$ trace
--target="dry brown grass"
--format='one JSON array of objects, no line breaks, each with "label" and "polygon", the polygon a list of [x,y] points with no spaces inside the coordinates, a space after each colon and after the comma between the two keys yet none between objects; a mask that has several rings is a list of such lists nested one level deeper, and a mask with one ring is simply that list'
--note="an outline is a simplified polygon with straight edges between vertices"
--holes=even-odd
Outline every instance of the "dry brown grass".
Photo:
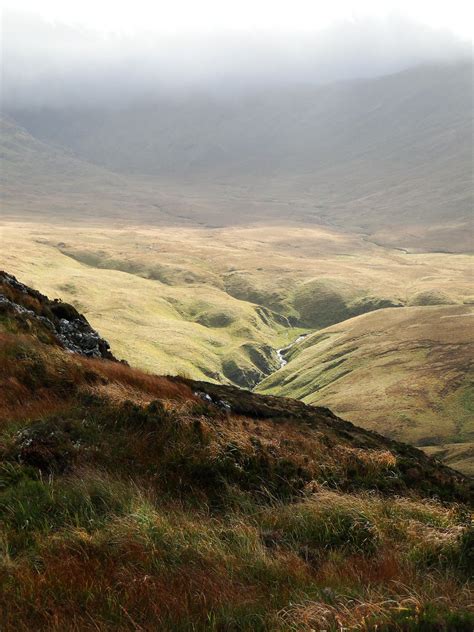
[{"label": "dry brown grass", "polygon": [[159,376],[151,374],[139,369],[130,367],[123,363],[107,361],[95,359],[87,359],[78,357],[77,361],[84,366],[93,370],[113,384],[119,384],[123,387],[128,387],[137,392],[147,396],[151,399],[161,398],[166,399],[185,400],[195,399],[191,390],[188,386],[180,382],[174,381],[164,376]]},{"label": "dry brown grass", "polygon": [[0,407],[0,421],[22,419],[26,420],[45,416],[66,409],[79,391],[97,392],[118,403],[128,399],[143,404],[148,403],[154,399],[184,400],[188,401],[196,399],[188,386],[165,377],[155,376],[119,363],[105,360],[89,359],[70,354],[65,354],[59,347],[39,345],[35,337],[26,334],[16,335],[0,331],[0,387],[2,394],[2,401]]},{"label": "dry brown grass", "polygon": [[450,613],[471,608],[464,568],[454,566],[462,560],[459,536],[467,529],[466,506],[379,494],[377,486],[398,463],[399,454],[381,439],[364,449],[361,432],[339,422],[297,402],[265,400],[251,394],[214,387],[213,399],[230,396],[231,410],[203,402],[183,380],[154,376],[119,363],[81,358],[27,336],[8,334],[0,338],[0,383],[6,395],[0,415],[0,451],[5,461],[0,470],[0,628],[6,632],[159,631],[185,632],[290,632],[329,629],[366,630],[371,618],[380,623],[393,620],[405,608],[420,614],[437,600],[445,621]]},{"label": "dry brown grass", "polygon": [[[425,580],[409,576],[404,578],[410,583],[408,585],[397,579],[392,580],[387,587],[380,587],[375,584],[367,589],[363,598],[350,597],[340,593],[334,593],[332,603],[309,600],[283,610],[280,614],[291,630],[299,630],[309,632],[328,629],[341,631],[345,630],[369,632],[381,628],[383,624],[389,624],[401,615],[412,613],[419,615],[432,606],[450,611],[462,607],[468,612],[474,612],[473,594],[469,587],[460,588],[458,583],[449,578],[438,577]],[[433,628],[429,627],[414,628],[396,627],[388,628],[395,630],[413,629],[456,630],[454,627],[439,627],[433,624]],[[361,581],[367,582],[368,577],[361,577]]]},{"label": "dry brown grass", "polygon": [[[20,629],[29,630],[37,629],[62,631],[88,629],[88,624],[102,630],[155,630],[160,621],[173,620],[178,624],[180,620],[205,619],[206,613],[230,601],[246,604],[252,591],[232,581],[221,569],[184,569],[173,572],[168,571],[160,575],[140,571],[140,559],[150,555],[132,542],[122,551],[123,559],[101,558],[100,552],[88,551],[86,546],[76,552],[67,547],[58,547],[48,555],[43,556],[43,570],[40,574],[30,567],[18,567],[14,572],[22,587],[22,599],[17,601],[11,601],[5,630],[10,630],[20,622]],[[81,612],[78,596],[88,594],[86,612]],[[109,623],[106,603],[109,599],[109,609],[114,611],[115,623]]]},{"label": "dry brown grass", "polygon": [[[78,527],[42,539],[36,556],[41,562],[39,567],[26,556],[3,567],[0,577],[8,600],[8,611],[4,613],[4,630],[80,631],[85,630],[194,630],[258,629],[272,631],[372,630],[405,614],[421,615],[432,606],[446,611],[473,611],[473,592],[467,584],[463,586],[453,573],[425,573],[409,563],[393,543],[384,545],[375,556],[333,554],[316,565],[296,550],[266,549],[261,542],[259,532],[241,517],[234,516],[230,523],[217,517],[184,511],[177,505],[162,514],[137,504],[130,514],[113,520],[104,530],[92,532]],[[267,623],[257,629],[245,624],[229,628],[234,616],[255,612]],[[351,499],[338,495],[339,501],[350,503]],[[325,498],[336,504],[336,494]],[[355,503],[364,504],[364,499],[354,498]]]},{"label": "dry brown grass", "polygon": [[49,383],[54,378],[60,379],[66,372],[70,383],[81,379],[73,364],[66,368],[65,355],[59,349],[51,348],[47,352],[38,345],[32,336],[25,335],[17,336],[0,332],[0,389],[2,396],[0,407],[0,422],[13,421],[21,419],[26,420],[51,414],[66,408],[70,405],[70,397],[62,386],[56,385],[52,387]]}]

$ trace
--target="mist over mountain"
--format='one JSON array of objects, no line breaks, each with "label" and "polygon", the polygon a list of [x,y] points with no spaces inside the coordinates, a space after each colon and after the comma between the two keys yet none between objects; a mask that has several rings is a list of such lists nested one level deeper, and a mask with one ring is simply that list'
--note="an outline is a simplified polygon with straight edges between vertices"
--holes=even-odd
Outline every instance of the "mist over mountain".
[{"label": "mist over mountain", "polygon": [[[63,149],[85,163],[152,183],[157,200],[167,191],[168,195],[195,209],[184,212],[191,220],[220,226],[251,221],[305,221],[327,223],[368,233],[380,242],[421,249],[463,251],[472,249],[471,233],[467,230],[472,208],[472,62],[466,61],[424,65],[382,77],[337,82],[320,86],[286,84],[223,99],[204,93],[147,99],[120,108],[103,105],[8,108],[9,117],[56,152]],[[21,169],[24,161],[20,158],[13,169]],[[169,220],[183,213],[170,211]]]},{"label": "mist over mountain", "polygon": [[316,26],[313,30],[277,29],[235,29],[213,30],[211,26],[201,31],[160,31],[160,24],[150,24],[149,30],[132,33],[102,33],[79,26],[47,21],[33,14],[5,11],[3,16],[2,71],[2,101],[8,107],[105,106],[119,109],[140,100],[195,97],[196,93],[210,94],[215,99],[226,99],[264,89],[279,87],[286,90],[289,85],[313,85],[354,78],[380,76],[421,64],[452,62],[472,55],[470,44],[446,29],[434,29],[394,13],[384,18],[363,17],[340,20],[323,28]]},{"label": "mist over mountain", "polygon": [[[150,22],[149,31],[101,32],[76,25],[50,22],[34,15],[8,11],[4,14],[2,108],[9,121],[3,141],[6,185],[11,199],[21,199],[31,176],[44,193],[39,172],[47,184],[86,193],[99,181],[117,182],[127,198],[142,198],[135,181],[146,182],[145,204],[138,204],[143,217],[158,219],[164,194],[176,202],[166,215],[171,223],[181,218],[213,226],[259,221],[300,221],[329,224],[370,234],[377,241],[412,248],[464,251],[472,247],[466,227],[472,206],[472,51],[469,43],[446,29],[435,29],[397,14],[334,21],[328,26],[310,29],[221,29],[171,30]],[[121,183],[108,171],[136,179]],[[66,177],[60,163],[81,176]],[[23,128],[11,141],[12,124]],[[126,202],[131,215],[137,216],[133,203]],[[78,211],[69,203],[69,216]],[[27,150],[26,134],[31,136]]]}]

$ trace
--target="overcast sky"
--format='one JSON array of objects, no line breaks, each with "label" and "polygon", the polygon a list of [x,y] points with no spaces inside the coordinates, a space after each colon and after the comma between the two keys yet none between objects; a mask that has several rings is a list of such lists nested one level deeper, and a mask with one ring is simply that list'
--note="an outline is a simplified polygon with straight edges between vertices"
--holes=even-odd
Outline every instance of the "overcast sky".
[{"label": "overcast sky", "polygon": [[314,83],[384,74],[422,63],[448,61],[472,54],[471,44],[474,21],[474,3],[451,0],[447,2],[416,0],[398,2],[365,0],[350,2],[346,0],[254,0],[144,1],[122,2],[118,0],[2,0],[2,99],[9,106],[112,102],[119,105],[132,99],[172,92],[209,88],[215,93],[230,94],[233,90],[269,84],[310,82]]},{"label": "overcast sky", "polygon": [[359,0],[355,1],[343,0],[226,0],[135,0],[131,1],[111,0],[2,0],[1,7],[37,14],[48,20],[80,25],[101,31],[133,32],[142,29],[150,29],[156,32],[183,30],[198,31],[213,29],[255,29],[312,30],[326,27],[334,21],[362,17],[380,18],[395,13],[435,28],[446,28],[463,37],[471,37],[474,26],[474,14],[473,3],[468,0],[453,0],[442,2],[434,0]]}]

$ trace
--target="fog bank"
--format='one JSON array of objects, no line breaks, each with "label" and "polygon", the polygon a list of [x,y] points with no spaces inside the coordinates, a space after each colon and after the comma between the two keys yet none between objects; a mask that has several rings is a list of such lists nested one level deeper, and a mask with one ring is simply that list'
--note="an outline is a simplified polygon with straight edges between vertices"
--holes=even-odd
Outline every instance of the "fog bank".
[{"label": "fog bank", "polygon": [[384,75],[415,65],[436,62],[449,62],[472,55],[470,44],[446,30],[435,30],[398,16],[382,19],[348,20],[319,31],[238,31],[161,34],[144,31],[133,35],[103,34],[58,23],[49,23],[31,15],[5,12],[3,18],[2,65],[2,103],[6,108],[76,105],[101,105],[121,107],[138,100],[168,97],[177,98],[195,91],[208,92],[217,97],[227,98],[237,93],[292,83],[320,84],[343,79]]}]

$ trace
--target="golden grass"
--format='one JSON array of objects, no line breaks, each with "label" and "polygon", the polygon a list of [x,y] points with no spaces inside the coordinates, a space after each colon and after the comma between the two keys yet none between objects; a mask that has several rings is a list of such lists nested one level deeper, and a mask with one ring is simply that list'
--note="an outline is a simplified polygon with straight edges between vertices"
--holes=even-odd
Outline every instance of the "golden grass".
[{"label": "golden grass", "polygon": [[[308,631],[328,629],[341,630],[371,630],[381,628],[384,624],[393,625],[393,617],[413,612],[421,614],[428,606],[436,606],[447,610],[462,603],[467,610],[473,610],[472,593],[466,588],[460,590],[459,585],[451,580],[438,577],[430,582],[418,581],[415,588],[412,582],[409,586],[399,581],[394,581],[388,590],[369,589],[362,599],[341,595],[336,597],[334,604],[312,601],[304,602],[282,611],[281,616],[290,629]],[[358,580],[369,579],[361,573]],[[413,577],[403,578],[411,582]],[[393,627],[388,629],[405,629]]]},{"label": "golden grass", "polygon": [[121,363],[104,360],[88,359],[76,355],[66,354],[58,347],[39,345],[33,336],[25,335],[17,335],[0,332],[0,387],[3,397],[0,409],[0,422],[40,418],[68,409],[78,391],[100,394],[117,403],[129,400],[142,404],[149,403],[155,399],[180,400],[192,401],[196,399],[188,386],[165,377],[152,375],[142,370],[129,367]]},{"label": "golden grass", "polygon": [[[287,316],[297,316],[292,294],[301,286],[315,280],[344,286],[344,300],[352,301],[370,295],[406,302],[422,291],[434,289],[450,296],[452,301],[461,302],[471,295],[470,258],[464,255],[434,254],[409,255],[370,244],[356,236],[321,227],[275,226],[216,229],[131,225],[111,228],[100,224],[78,224],[71,228],[48,223],[4,222],[1,227],[3,248],[0,257],[0,265],[28,283],[52,297],[57,296],[76,305],[111,344],[116,354],[136,365],[160,373],[188,372],[193,378],[224,379],[223,359],[233,359],[242,367],[249,366],[249,359],[241,346],[249,342],[255,345],[284,346],[296,338],[301,329],[294,330],[276,322],[265,324],[255,310],[255,302]],[[21,240],[25,247],[19,252],[15,245]]]},{"label": "golden grass", "polygon": [[106,388],[110,388],[114,387],[119,390],[130,393],[137,392],[147,398],[143,400],[148,402],[158,398],[173,399],[182,399],[191,400],[195,399],[190,387],[180,382],[173,381],[164,376],[159,376],[151,374],[139,369],[130,367],[122,363],[93,359],[86,359],[79,356],[75,360],[85,367],[90,368],[103,378],[107,380]]},{"label": "golden grass", "polygon": [[[148,499],[138,497],[128,514],[111,520],[105,528],[91,532],[81,528],[68,528],[41,540],[35,558],[41,561],[41,573],[27,556],[3,566],[4,599],[8,599],[4,630],[75,630],[176,630],[180,629],[217,630],[226,629],[253,630],[250,614],[260,630],[372,630],[374,624],[391,623],[400,615],[420,616],[432,607],[444,613],[473,611],[473,593],[469,585],[461,583],[453,572],[435,572],[419,569],[405,557],[405,551],[393,540],[387,540],[372,557],[361,554],[323,554],[318,564],[306,558],[296,549],[267,548],[253,518],[232,516],[230,520],[174,507],[156,510]],[[357,506],[374,515],[370,499],[320,493],[313,500],[322,516],[329,507]],[[411,534],[406,534],[405,542],[411,547]]]},{"label": "golden grass", "polygon": [[[249,386],[279,365],[273,350],[291,343],[306,327],[289,327],[270,312],[259,312],[259,305],[288,317],[297,317],[298,298],[301,288],[326,288],[336,304],[325,306],[325,317],[337,317],[338,310],[374,296],[406,304],[424,299],[450,301],[456,305],[401,308],[375,312],[330,327],[292,349],[292,362],[256,387],[267,392],[298,397],[308,402],[326,404],[347,419],[421,446],[427,443],[455,444],[469,440],[471,434],[468,384],[464,377],[471,339],[467,316],[472,308],[460,304],[471,299],[470,256],[436,253],[408,254],[371,244],[357,236],[318,226],[252,226],[215,229],[134,225],[107,226],[102,223],[76,223],[73,229],[51,223],[5,222],[1,225],[3,247],[0,264],[52,297],[59,296],[77,306],[112,344],[113,353],[148,371],[163,374],[178,374],[209,381],[238,381]],[[454,448],[442,456],[461,469],[469,466],[469,456]],[[317,296],[305,291],[304,313],[314,314]],[[25,248],[15,250],[20,235]]]}]

